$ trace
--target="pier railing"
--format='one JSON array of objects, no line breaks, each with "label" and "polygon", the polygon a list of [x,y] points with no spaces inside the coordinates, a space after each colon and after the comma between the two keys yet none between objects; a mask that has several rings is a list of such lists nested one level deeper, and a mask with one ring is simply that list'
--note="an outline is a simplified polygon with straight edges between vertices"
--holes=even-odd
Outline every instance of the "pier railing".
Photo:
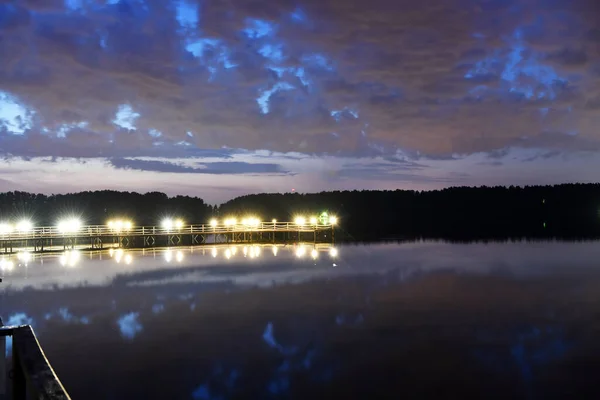
[{"label": "pier railing", "polygon": [[[6,398],[8,385],[6,378],[9,377],[11,382],[10,389],[13,400],[37,399],[44,400],[70,400],[70,398],[46,357],[33,330],[30,325],[22,325],[18,326],[0,326],[0,380],[0,398]],[[9,374],[6,370],[7,365],[5,361],[6,347],[6,340],[7,336],[12,336],[12,366]]]},{"label": "pier railing", "polygon": [[218,234],[252,232],[258,233],[263,232],[312,232],[333,229],[333,224],[304,224],[300,225],[292,222],[262,222],[255,225],[234,224],[230,225],[220,224],[215,226],[208,224],[198,224],[184,225],[180,227],[167,228],[159,226],[135,226],[128,229],[123,229],[112,228],[107,225],[92,225],[82,226],[74,230],[66,232],[55,226],[37,227],[26,231],[0,232],[0,240],[18,240],[43,238],[48,239],[70,237],[74,236],[78,237],[127,236],[162,235],[193,234]]}]

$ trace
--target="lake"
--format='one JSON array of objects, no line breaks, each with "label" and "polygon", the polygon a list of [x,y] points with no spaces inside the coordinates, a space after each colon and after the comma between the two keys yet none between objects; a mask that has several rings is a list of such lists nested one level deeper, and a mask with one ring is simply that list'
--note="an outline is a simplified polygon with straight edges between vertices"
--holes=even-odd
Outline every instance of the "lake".
[{"label": "lake", "polygon": [[531,399],[598,398],[597,379],[600,369],[600,242],[536,242],[456,244],[424,241],[411,243],[307,247],[230,247],[64,254],[40,257],[23,256],[0,260],[4,281],[1,285],[0,312],[5,324],[31,323],[49,360],[73,399],[183,399],[356,398],[492,398]]}]

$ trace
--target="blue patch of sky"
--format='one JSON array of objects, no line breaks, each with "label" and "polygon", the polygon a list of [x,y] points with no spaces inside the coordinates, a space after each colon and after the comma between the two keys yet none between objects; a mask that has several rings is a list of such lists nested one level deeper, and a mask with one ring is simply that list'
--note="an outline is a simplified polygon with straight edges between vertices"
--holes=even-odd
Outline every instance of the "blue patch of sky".
[{"label": "blue patch of sky", "polygon": [[117,321],[118,326],[122,336],[127,339],[131,340],[135,338],[135,336],[144,329],[139,321],[139,313],[135,312],[131,312],[120,317]]},{"label": "blue patch of sky", "polygon": [[275,63],[284,61],[286,58],[283,52],[283,46],[280,44],[271,44],[267,43],[260,47],[258,51],[262,56]]},{"label": "blue patch of sky", "polygon": [[155,129],[150,129],[148,132],[149,135],[154,138],[160,138],[162,135],[163,134],[159,131]]},{"label": "blue patch of sky", "polygon": [[86,325],[89,324],[89,318],[84,316],[80,318],[75,316],[71,313],[67,307],[63,307],[58,310],[58,314],[59,316],[64,322],[69,323],[77,323]]},{"label": "blue patch of sky", "polygon": [[56,132],[56,136],[59,138],[66,138],[67,134],[72,130],[76,128],[80,128],[82,129],[86,128],[89,124],[89,123],[85,121],[81,121],[81,122],[69,124],[63,124],[58,128]]},{"label": "blue patch of sky", "polygon": [[84,0],[65,0],[64,3],[65,8],[70,11],[78,11],[84,8]]},{"label": "blue patch of sky", "polygon": [[308,64],[333,72],[334,68],[330,61],[322,54],[318,53],[313,53],[311,54],[307,54],[302,57],[302,61]]},{"label": "blue patch of sky", "polygon": [[32,317],[28,316],[26,313],[22,312],[18,312],[9,316],[8,320],[7,321],[7,325],[11,326],[18,325],[33,325],[34,321]]},{"label": "blue patch of sky", "polygon": [[34,112],[26,107],[21,103],[19,102],[17,98],[6,92],[0,91],[0,129],[5,128],[10,133],[17,135],[23,135],[25,132],[33,127],[33,122],[32,117]]},{"label": "blue patch of sky", "polygon": [[309,87],[310,81],[308,77],[307,77],[305,69],[302,67],[288,66],[284,66],[268,65],[267,68],[274,72],[280,80],[282,78],[287,74],[293,75],[298,78],[305,87]]},{"label": "blue patch of sky", "polygon": [[540,99],[555,99],[557,95],[557,88],[567,83],[567,79],[560,77],[553,67],[541,64],[536,53],[526,47],[522,39],[521,29],[517,29],[510,40],[510,51],[505,55],[497,50],[489,57],[476,63],[463,77],[467,79],[499,79],[502,86],[512,93],[531,100]]},{"label": "blue patch of sky", "polygon": [[176,18],[181,27],[188,30],[194,30],[198,28],[199,20],[199,10],[198,3],[195,1],[178,0],[175,4],[175,8]]},{"label": "blue patch of sky", "polygon": [[199,39],[190,41],[186,45],[186,50],[191,53],[198,58],[203,58],[205,54],[208,50],[215,49],[220,45],[220,40],[215,38],[201,38]]},{"label": "blue patch of sky", "polygon": [[357,120],[359,116],[358,111],[355,110],[347,107],[343,108],[345,109],[339,110],[334,110],[330,111],[330,115],[337,121],[335,122],[339,122],[346,116],[347,116],[351,117]]},{"label": "blue patch of sky", "polygon": [[278,26],[275,23],[268,21],[260,19],[251,18],[247,18],[245,28],[241,31],[250,39],[258,39],[274,35]]},{"label": "blue patch of sky", "polygon": [[308,17],[306,14],[302,9],[298,7],[294,11],[290,13],[291,20],[297,23],[303,23],[308,21]]},{"label": "blue patch of sky", "polygon": [[140,116],[140,114],[134,111],[130,104],[123,104],[119,106],[119,107],[115,115],[115,118],[112,122],[116,125],[122,128],[130,130],[136,130],[135,122]]},{"label": "blue patch of sky", "polygon": [[268,114],[270,111],[270,106],[269,102],[272,95],[279,91],[286,91],[291,90],[295,88],[294,86],[286,82],[278,82],[270,89],[265,90],[258,96],[256,100],[263,114]]},{"label": "blue patch of sky", "polygon": [[[230,52],[226,45],[221,40],[214,38],[199,38],[201,39],[189,40],[184,48],[200,61],[201,65],[205,66],[210,73],[210,80],[214,79],[218,70],[218,66],[229,69],[239,66],[230,60]],[[209,58],[206,56],[209,54],[214,54],[214,56]]]}]

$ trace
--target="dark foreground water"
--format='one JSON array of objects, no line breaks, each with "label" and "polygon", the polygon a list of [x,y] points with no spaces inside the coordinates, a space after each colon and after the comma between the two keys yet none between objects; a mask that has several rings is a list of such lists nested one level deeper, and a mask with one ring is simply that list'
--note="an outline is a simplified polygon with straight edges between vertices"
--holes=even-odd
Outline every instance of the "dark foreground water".
[{"label": "dark foreground water", "polygon": [[156,251],[147,253],[71,254],[55,257],[0,261],[5,281],[1,284],[0,311],[5,323],[32,323],[52,365],[74,399],[195,399],[438,398],[569,399],[600,398],[600,243],[451,244],[426,242],[422,243],[339,247],[337,257],[328,249],[281,247],[275,257],[271,247],[226,249]]}]

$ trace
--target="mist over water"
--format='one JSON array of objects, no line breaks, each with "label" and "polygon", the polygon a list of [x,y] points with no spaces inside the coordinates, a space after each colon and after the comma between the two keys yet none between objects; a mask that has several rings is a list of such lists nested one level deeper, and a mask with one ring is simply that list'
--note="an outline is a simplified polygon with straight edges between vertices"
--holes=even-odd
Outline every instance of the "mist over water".
[{"label": "mist over water", "polygon": [[31,323],[54,369],[73,398],[100,399],[158,398],[194,399],[281,398],[386,398],[435,396],[439,398],[591,398],[600,367],[586,361],[600,350],[597,334],[600,303],[599,243],[545,242],[450,244],[442,241],[329,247],[266,246],[187,248],[138,252],[122,251],[3,258],[0,311],[5,324]]}]

